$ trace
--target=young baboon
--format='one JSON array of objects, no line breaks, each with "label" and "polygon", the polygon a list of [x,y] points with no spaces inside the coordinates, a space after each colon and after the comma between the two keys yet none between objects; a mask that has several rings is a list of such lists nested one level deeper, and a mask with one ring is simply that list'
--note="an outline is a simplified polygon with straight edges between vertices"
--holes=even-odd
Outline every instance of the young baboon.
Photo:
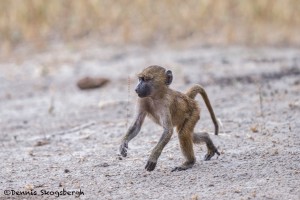
[{"label": "young baboon", "polygon": [[196,161],[194,154],[193,143],[205,142],[208,150],[204,160],[209,160],[216,154],[220,155],[217,149],[207,133],[194,133],[194,128],[197,122],[200,118],[200,109],[197,103],[194,99],[199,92],[203,98],[208,109],[215,127],[215,134],[218,135],[218,124],[209,100],[205,91],[200,85],[196,85],[189,89],[186,94],[170,89],[169,86],[172,82],[173,76],[171,71],[159,66],[149,66],[138,75],[139,82],[135,90],[139,97],[138,104],[138,110],[136,118],[133,124],[132,124],[123,138],[120,147],[120,152],[123,157],[127,157],[127,150],[129,141],[135,137],[139,132],[146,116],[149,116],[154,122],[163,127],[164,131],[158,143],[152,151],[145,168],[147,171],[151,171],[155,169],[159,157],[163,149],[170,139],[173,133],[173,127],[176,127],[182,152],[186,160],[181,166],[175,168],[171,171],[178,171],[185,170],[192,167]]}]

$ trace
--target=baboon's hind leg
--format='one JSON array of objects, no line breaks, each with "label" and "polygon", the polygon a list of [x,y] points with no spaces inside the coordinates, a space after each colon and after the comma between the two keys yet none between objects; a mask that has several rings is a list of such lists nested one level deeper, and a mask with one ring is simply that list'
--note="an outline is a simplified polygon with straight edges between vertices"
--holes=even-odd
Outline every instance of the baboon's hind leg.
[{"label": "baboon's hind leg", "polygon": [[181,150],[186,160],[183,164],[178,167],[173,168],[172,171],[180,171],[188,169],[192,167],[193,167],[194,163],[195,163],[196,159],[194,155],[193,144],[193,131],[195,124],[195,122],[191,121],[190,122],[184,123],[181,127],[177,127],[178,131],[178,135],[180,144]]},{"label": "baboon's hind leg", "polygon": [[220,154],[210,138],[208,133],[204,132],[199,132],[201,133],[194,133],[193,136],[193,141],[196,145],[197,144],[204,142],[206,144],[207,148],[207,153],[204,158],[205,161],[207,161],[211,159],[215,154],[220,155]]}]

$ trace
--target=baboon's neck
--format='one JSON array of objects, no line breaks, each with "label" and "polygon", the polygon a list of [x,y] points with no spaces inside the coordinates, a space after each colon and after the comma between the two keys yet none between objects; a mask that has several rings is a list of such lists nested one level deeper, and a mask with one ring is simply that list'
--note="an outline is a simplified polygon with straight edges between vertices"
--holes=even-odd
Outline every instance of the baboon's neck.
[{"label": "baboon's neck", "polygon": [[167,87],[162,87],[153,94],[150,98],[152,98],[154,100],[162,99],[166,97],[168,93],[172,90],[170,88],[166,86]]}]

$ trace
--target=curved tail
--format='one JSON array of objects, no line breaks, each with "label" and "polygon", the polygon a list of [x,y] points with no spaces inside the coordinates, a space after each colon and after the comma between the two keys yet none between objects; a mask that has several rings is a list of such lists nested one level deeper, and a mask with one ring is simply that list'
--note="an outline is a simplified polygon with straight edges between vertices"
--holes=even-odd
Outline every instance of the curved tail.
[{"label": "curved tail", "polygon": [[186,94],[188,96],[193,99],[195,98],[195,96],[199,93],[202,97],[209,111],[210,115],[215,127],[215,135],[218,135],[219,129],[219,127],[218,122],[216,118],[213,110],[207,95],[203,87],[199,85],[195,85],[191,88],[190,88]]}]

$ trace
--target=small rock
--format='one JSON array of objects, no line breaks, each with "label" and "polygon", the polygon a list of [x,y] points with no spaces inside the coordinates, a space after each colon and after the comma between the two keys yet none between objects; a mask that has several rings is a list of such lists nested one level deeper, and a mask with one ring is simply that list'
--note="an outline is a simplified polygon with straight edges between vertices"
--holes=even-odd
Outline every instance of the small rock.
[{"label": "small rock", "polygon": [[258,129],[257,125],[253,126],[250,128],[253,133],[255,133],[259,132]]},{"label": "small rock", "polygon": [[233,192],[236,193],[241,193],[241,190],[237,189]]},{"label": "small rock", "polygon": [[104,163],[99,166],[103,167],[108,167],[110,165],[108,163]]},{"label": "small rock", "polygon": [[300,80],[296,80],[295,82],[294,80],[294,85],[300,85]]},{"label": "small rock", "polygon": [[26,184],[28,185],[24,185],[26,186],[24,187],[27,191],[32,190],[34,189],[34,185],[30,184]]},{"label": "small rock", "polygon": [[91,89],[98,88],[103,86],[109,82],[109,80],[105,78],[99,78],[101,77],[96,78],[86,77],[81,79],[77,82],[77,86],[81,89],[83,90],[86,89]]},{"label": "small rock", "polygon": [[103,164],[98,164],[93,167],[108,167],[110,165],[107,163],[101,163]]},{"label": "small rock", "polygon": [[198,200],[198,198],[199,200],[198,195],[194,195],[190,198],[193,200]]},{"label": "small rock", "polygon": [[51,142],[48,140],[41,140],[37,142],[34,146],[37,146],[35,147],[39,146],[43,146],[48,144]]},{"label": "small rock", "polygon": [[276,149],[270,154],[273,156],[275,156],[279,154],[278,149]]}]

